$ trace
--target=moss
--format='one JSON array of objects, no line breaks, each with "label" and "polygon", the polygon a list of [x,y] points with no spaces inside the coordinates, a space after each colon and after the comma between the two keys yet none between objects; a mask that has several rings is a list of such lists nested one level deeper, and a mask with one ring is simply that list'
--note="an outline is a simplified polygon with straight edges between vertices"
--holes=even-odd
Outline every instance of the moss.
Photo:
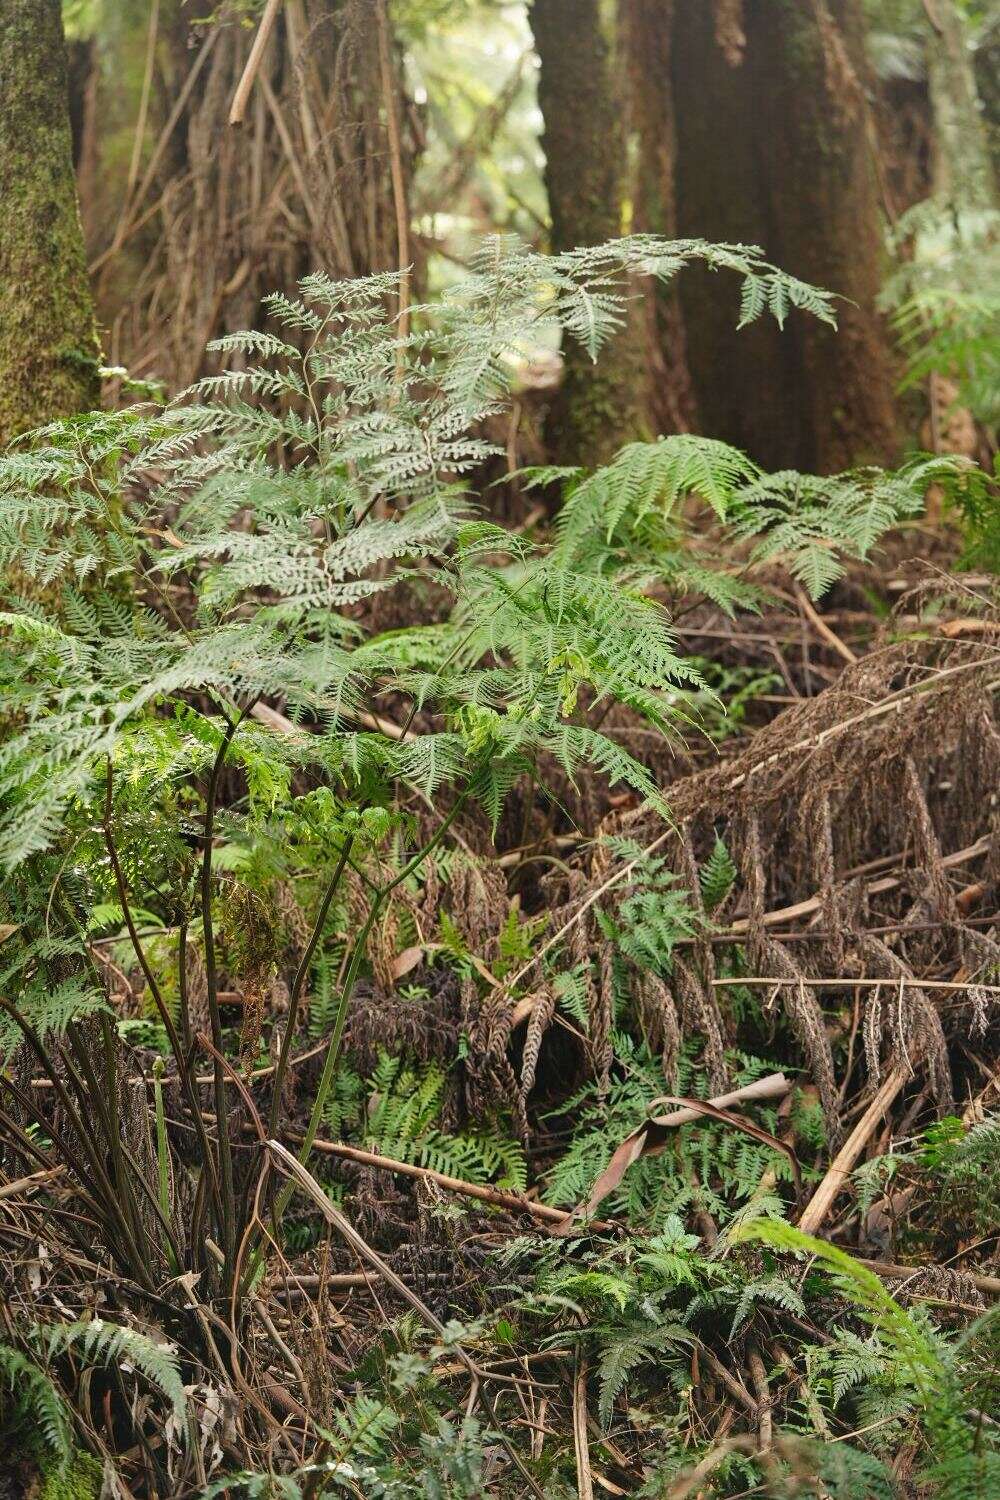
[{"label": "moss", "polygon": [[54,1467],[42,1472],[39,1500],[97,1500],[101,1490],[103,1473],[101,1464],[89,1454],[76,1453],[68,1467]]},{"label": "moss", "polygon": [[0,316],[0,442],[41,423],[99,404],[98,347],[75,188],[68,106],[66,53],[59,0],[6,0],[0,11],[0,118],[5,123],[0,138]]}]

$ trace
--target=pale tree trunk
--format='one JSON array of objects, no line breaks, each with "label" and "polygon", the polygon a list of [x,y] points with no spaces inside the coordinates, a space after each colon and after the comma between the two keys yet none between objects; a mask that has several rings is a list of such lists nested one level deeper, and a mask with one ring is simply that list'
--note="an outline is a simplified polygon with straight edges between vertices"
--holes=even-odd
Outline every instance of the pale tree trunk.
[{"label": "pale tree trunk", "polygon": [[0,443],[25,430],[97,405],[100,397],[98,347],[74,179],[68,99],[66,51],[59,0],[0,0],[0,361]]},{"label": "pale tree trunk", "polygon": [[978,93],[974,65],[964,18],[954,0],[923,0],[930,31],[927,49],[928,82],[935,127],[934,184],[935,195],[964,209],[991,208],[997,206],[997,182],[991,157],[986,123]]}]

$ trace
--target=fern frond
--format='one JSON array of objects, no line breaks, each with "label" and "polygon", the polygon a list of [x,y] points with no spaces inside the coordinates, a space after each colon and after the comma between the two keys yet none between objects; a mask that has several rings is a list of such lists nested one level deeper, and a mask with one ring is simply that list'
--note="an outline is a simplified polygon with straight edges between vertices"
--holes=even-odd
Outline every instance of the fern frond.
[{"label": "fern frond", "polygon": [[42,1440],[60,1468],[66,1469],[72,1461],[74,1448],[72,1420],[66,1404],[49,1377],[31,1360],[17,1349],[0,1344],[0,1408],[6,1416],[13,1416],[27,1424],[32,1432]]},{"label": "fern frond", "polygon": [[88,1364],[114,1364],[124,1370],[131,1368],[145,1377],[169,1402],[175,1415],[182,1421],[186,1415],[187,1401],[175,1348],[158,1343],[147,1335],[133,1329],[94,1318],[71,1323],[41,1326],[36,1329],[36,1336],[51,1357],[72,1351],[78,1353]]}]

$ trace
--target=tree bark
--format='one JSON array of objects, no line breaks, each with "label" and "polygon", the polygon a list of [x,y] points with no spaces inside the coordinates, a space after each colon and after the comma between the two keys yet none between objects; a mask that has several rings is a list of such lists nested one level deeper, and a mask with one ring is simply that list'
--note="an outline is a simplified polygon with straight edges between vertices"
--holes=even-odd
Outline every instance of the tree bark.
[{"label": "tree bark", "polygon": [[880,229],[859,0],[746,0],[742,10],[730,0],[677,0],[673,52],[673,80],[678,141],[677,180],[678,226],[682,235],[757,243],[781,268],[840,295],[837,332],[800,313],[792,313],[783,333],[767,322],[736,333],[737,295],[718,278],[690,272],[681,283],[691,369],[704,428],[743,447],[766,466],[833,471],[860,461],[890,462],[897,448],[893,376],[888,340],[875,306],[881,271]]},{"label": "tree bark", "polygon": [[[677,237],[676,170],[676,137],[670,63],[674,0],[619,0],[619,18],[627,64],[627,101],[628,159],[634,164],[629,190],[635,232]],[[645,350],[648,362],[646,399],[649,418],[656,431],[665,433],[695,430],[696,406],[687,360],[684,327],[677,285],[656,283],[646,288],[640,311],[645,325]]]},{"label": "tree bark", "polygon": [[100,403],[98,346],[76,195],[69,114],[66,51],[59,0],[0,0],[0,268],[0,443],[28,429]]},{"label": "tree bark", "polygon": [[973,58],[963,16],[954,0],[923,0],[930,32],[927,49],[928,83],[935,127],[934,194],[962,209],[990,209],[997,205],[997,182],[991,157],[986,123],[979,98]]},{"label": "tree bark", "polygon": [[[622,234],[625,190],[625,146],[620,96],[611,46],[603,29],[600,0],[533,0],[530,16],[540,67],[538,98],[544,124],[545,177],[551,221],[551,244],[554,252],[603,243]],[[644,426],[645,373],[639,320],[631,317],[627,327],[604,347],[596,365],[573,343],[565,345],[565,378],[551,416],[549,437],[559,456],[575,463],[597,464],[608,460],[621,444],[640,433]]]}]

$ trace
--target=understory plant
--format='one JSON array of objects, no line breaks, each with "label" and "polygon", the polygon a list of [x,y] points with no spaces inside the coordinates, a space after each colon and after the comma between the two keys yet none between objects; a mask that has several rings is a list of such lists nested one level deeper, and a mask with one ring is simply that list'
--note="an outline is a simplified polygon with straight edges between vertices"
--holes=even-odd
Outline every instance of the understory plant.
[{"label": "understory plant", "polygon": [[[693,589],[732,608],[756,600],[746,570],[782,558],[815,594],[836,577],[839,555],[865,555],[885,527],[914,512],[934,466],[822,479],[762,473],[736,450],[687,436],[631,447],[597,475],[561,474],[568,491],[552,543],[536,543],[489,520],[469,495],[470,476],[493,455],[482,425],[504,407],[518,358],[551,322],[594,354],[622,321],[630,276],[668,279],[692,260],[743,278],[743,317],[833,316],[831,299],[774,269],[753,249],[638,238],[545,257],[505,240],[488,241],[452,297],[415,313],[405,335],[393,316],[399,278],[388,273],[346,282],[307,276],[297,298],[270,298],[275,331],[233,334],[217,346],[234,368],[202,382],[173,406],[90,414],[41,429],[0,460],[0,561],[7,583],[0,620],[0,853],[7,875],[0,901],[0,1040],[8,1066],[0,1085],[2,1149],[27,1170],[65,1170],[86,1213],[65,1218],[67,1243],[86,1255],[97,1239],[118,1272],[159,1310],[166,1333],[224,1369],[270,1243],[261,1214],[280,1224],[293,1188],[268,1193],[260,1137],[281,1135],[291,1106],[305,1106],[297,1152],[308,1161],[321,1123],[335,1119],[344,1028],[357,987],[386,957],[393,914],[473,810],[494,831],[511,788],[552,762],[571,778],[584,766],[664,812],[651,773],[600,726],[607,703],[621,704],[656,733],[668,733],[703,679],[675,642],[663,590]],[[326,962],[320,1074],[304,1102],[294,1092],[306,998]],[[140,1036],[120,1027],[112,997],[121,965],[141,973],[151,1029]],[[399,631],[379,623],[392,590],[435,600],[435,621]],[[430,1114],[395,1146],[444,1161]],[[520,1157],[480,1141],[480,1167],[521,1181]],[[750,548],[736,576],[719,561],[727,544]],[[695,542],[697,505],[715,518],[707,547]],[[198,1299],[227,1308],[228,1324],[214,1330]]]}]

